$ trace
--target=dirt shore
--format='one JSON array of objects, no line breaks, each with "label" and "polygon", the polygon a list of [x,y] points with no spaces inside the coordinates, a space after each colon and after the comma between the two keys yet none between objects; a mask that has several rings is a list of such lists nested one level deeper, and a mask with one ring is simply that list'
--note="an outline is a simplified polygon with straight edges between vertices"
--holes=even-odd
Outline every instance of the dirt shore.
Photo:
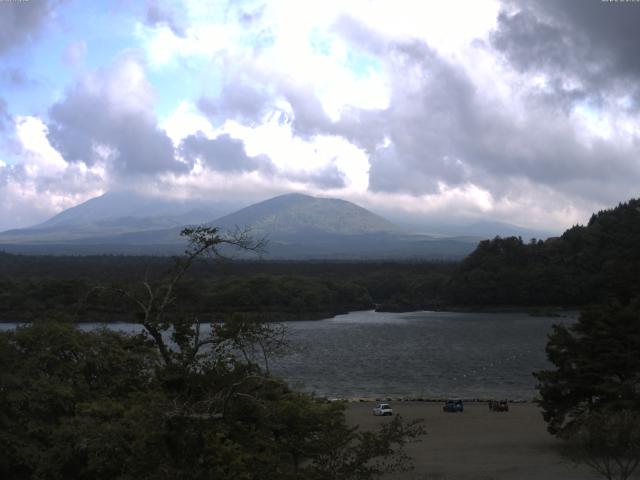
[{"label": "dirt shore", "polygon": [[[575,467],[560,456],[557,450],[559,442],[546,432],[546,426],[537,405],[529,403],[512,404],[508,413],[489,412],[487,402],[466,403],[464,413],[443,413],[441,403],[421,402],[397,402],[391,404],[395,413],[407,419],[423,418],[428,433],[421,441],[407,446],[407,451],[414,460],[415,470],[387,477],[394,480],[491,480],[513,479],[518,480],[587,480],[601,478],[584,466]],[[372,415],[373,402],[351,403],[347,409],[347,420],[350,425],[358,425],[365,430],[374,429],[378,424],[389,421],[391,417],[377,417]]]}]

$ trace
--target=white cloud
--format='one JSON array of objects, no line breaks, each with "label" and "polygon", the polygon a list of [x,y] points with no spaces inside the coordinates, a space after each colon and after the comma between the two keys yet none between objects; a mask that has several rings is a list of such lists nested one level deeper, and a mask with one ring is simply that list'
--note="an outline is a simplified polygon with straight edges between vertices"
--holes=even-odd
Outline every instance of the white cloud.
[{"label": "white cloud", "polygon": [[0,161],[0,231],[11,228],[27,227],[42,221],[59,212],[103,193],[107,183],[106,171],[103,164],[98,164],[88,167],[84,163],[68,164],[50,144],[47,138],[47,127],[38,117],[28,116],[18,116],[15,120],[16,143],[15,147],[20,153],[21,162],[12,166]]},{"label": "white cloud", "polygon": [[[49,110],[48,118],[23,114],[15,120],[15,140],[22,151],[18,169],[0,162],[5,195],[10,191],[23,200],[40,194],[51,211],[117,181],[179,195],[230,195],[257,200],[290,189],[347,198],[378,209],[385,206],[424,215],[469,218],[489,217],[534,226],[560,228],[582,220],[589,212],[636,193],[640,170],[637,160],[640,134],[636,96],[619,81],[591,96],[584,91],[592,86],[588,66],[610,65],[606,62],[571,62],[559,75],[549,68],[547,38],[539,51],[529,48],[529,37],[519,37],[516,17],[499,17],[499,0],[414,1],[329,0],[321,2],[295,0],[206,2],[187,0],[173,4],[157,2],[134,24],[133,44],[112,63],[82,73]],[[68,45],[66,55],[71,64],[99,64],[82,39]],[[245,170],[216,157],[226,144],[235,146]],[[181,156],[183,140],[196,135],[188,164]],[[578,35],[571,45],[588,60],[594,51],[580,47]],[[550,60],[571,60],[572,50],[567,48]],[[496,29],[503,33],[503,46],[496,46]]]},{"label": "white cloud", "polygon": [[40,118],[31,116],[16,117],[16,135],[21,145],[24,155],[23,157],[24,163],[31,175],[54,175],[63,171],[68,165],[57,150],[52,147],[47,138],[48,129]]},{"label": "white cloud", "polygon": [[175,110],[160,121],[160,126],[172,140],[174,146],[178,146],[181,140],[185,138],[189,135],[195,134],[200,131],[204,133],[207,137],[212,138],[216,136],[216,131],[207,118],[190,102],[186,101],[182,101]]}]

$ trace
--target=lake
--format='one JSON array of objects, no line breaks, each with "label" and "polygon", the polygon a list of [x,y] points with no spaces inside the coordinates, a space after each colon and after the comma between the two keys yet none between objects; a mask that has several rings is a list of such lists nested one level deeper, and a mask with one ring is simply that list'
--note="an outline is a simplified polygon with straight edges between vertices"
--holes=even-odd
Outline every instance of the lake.
[{"label": "lake", "polygon": [[[272,371],[302,390],[332,397],[392,397],[431,398],[438,397],[532,399],[536,393],[532,372],[549,367],[544,349],[552,324],[575,322],[575,315],[566,318],[532,317],[525,313],[464,313],[442,312],[381,313],[363,310],[323,320],[291,322],[286,324],[290,346],[288,354],[271,359]],[[140,328],[132,324],[111,324],[110,328],[131,332]],[[96,328],[99,324],[82,324],[83,329]],[[0,328],[14,328],[16,324],[3,324]]]}]

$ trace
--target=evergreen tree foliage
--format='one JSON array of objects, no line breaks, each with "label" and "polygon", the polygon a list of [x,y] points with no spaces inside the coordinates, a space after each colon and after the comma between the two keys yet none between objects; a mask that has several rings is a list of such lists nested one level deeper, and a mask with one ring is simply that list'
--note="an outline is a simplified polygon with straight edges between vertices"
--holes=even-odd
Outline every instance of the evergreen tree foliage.
[{"label": "evergreen tree foliage", "polygon": [[457,305],[511,305],[516,306],[547,305],[582,306],[591,303],[605,303],[615,298],[625,304],[640,294],[640,283],[637,276],[640,268],[640,199],[635,199],[593,215],[587,226],[575,226],[568,230],[560,237],[526,243],[519,237],[497,238],[481,242],[475,251],[466,258],[452,276],[447,286],[449,303]]}]

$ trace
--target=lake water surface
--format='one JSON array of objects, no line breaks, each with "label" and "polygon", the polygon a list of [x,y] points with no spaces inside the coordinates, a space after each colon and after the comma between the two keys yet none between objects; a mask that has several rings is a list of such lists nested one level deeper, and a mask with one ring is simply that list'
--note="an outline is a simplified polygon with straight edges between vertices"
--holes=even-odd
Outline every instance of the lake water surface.
[{"label": "lake water surface", "polygon": [[[290,346],[288,354],[271,359],[272,370],[300,389],[320,395],[340,397],[449,397],[531,399],[536,393],[532,372],[549,367],[544,348],[553,323],[574,323],[575,317],[562,318],[534,317],[524,313],[463,313],[441,312],[381,313],[366,311],[351,313],[324,320],[291,322],[286,324]],[[132,324],[112,324],[108,327],[128,332],[139,331],[140,327]],[[81,328],[92,329],[102,324],[83,324]],[[16,324],[3,324],[0,328],[14,328]]]},{"label": "lake water surface", "polygon": [[291,353],[273,361],[273,370],[300,388],[323,395],[343,397],[450,397],[532,399],[536,393],[532,372],[549,367],[544,348],[553,323],[574,323],[575,317],[563,318],[533,317],[525,313],[463,313],[441,312],[381,313],[369,311],[352,313],[321,321],[296,322],[287,325],[291,344]]}]

